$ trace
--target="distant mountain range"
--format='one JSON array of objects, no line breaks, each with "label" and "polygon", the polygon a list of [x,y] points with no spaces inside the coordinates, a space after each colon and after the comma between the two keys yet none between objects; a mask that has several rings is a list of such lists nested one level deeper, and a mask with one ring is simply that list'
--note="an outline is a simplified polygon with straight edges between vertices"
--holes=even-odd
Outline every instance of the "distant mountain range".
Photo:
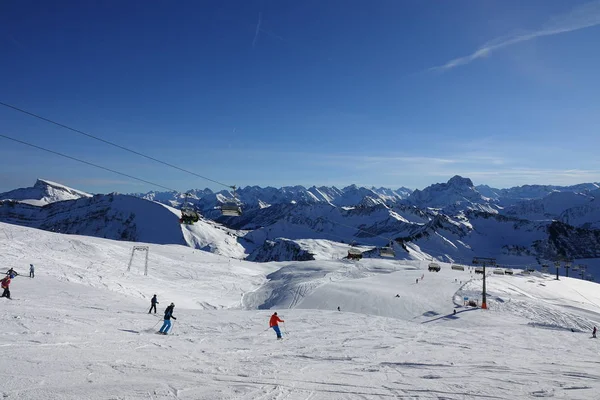
[{"label": "distant mountain range", "polygon": [[244,187],[235,192],[244,211],[240,217],[222,217],[218,206],[233,199],[230,191],[190,190],[189,200],[204,217],[194,226],[178,225],[178,208],[185,202],[185,192],[154,192],[131,195],[91,195],[50,181],[38,180],[32,188],[17,189],[0,195],[0,221],[64,233],[89,235],[114,239],[167,244],[180,244],[233,257],[259,261],[315,258],[310,249],[328,247],[337,255],[344,253],[344,248],[360,247],[366,257],[379,257],[379,247],[393,246],[397,258],[410,259],[469,260],[474,256],[496,257],[502,263],[515,265],[536,264],[559,258],[588,259],[600,258],[600,188],[595,182],[567,187],[547,186],[526,186],[508,189],[496,189],[485,186],[475,187],[470,179],[456,176],[445,183],[435,184],[421,190],[368,188],[353,185],[340,189],[333,187],[312,187],[307,189],[301,186],[277,188]]}]

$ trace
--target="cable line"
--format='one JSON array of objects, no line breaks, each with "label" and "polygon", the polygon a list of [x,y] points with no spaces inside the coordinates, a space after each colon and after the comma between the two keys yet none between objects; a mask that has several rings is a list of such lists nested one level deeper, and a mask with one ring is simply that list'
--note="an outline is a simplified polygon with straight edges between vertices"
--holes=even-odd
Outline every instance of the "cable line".
[{"label": "cable line", "polygon": [[124,173],[102,166],[83,160],[61,153],[48,149],[39,146],[17,139],[7,136],[3,134],[0,134],[0,137],[19,143],[63,157],[82,163],[101,169],[133,179],[139,181],[171,191],[178,192],[177,190],[168,187],[149,181]]},{"label": "cable line", "polygon": [[96,140],[140,156],[181,171],[209,181],[229,188],[234,188],[234,186],[225,184],[202,175],[200,175],[188,170],[158,159],[144,154],[109,141],[85,132],[55,121],[6,103],[0,101],[0,105],[44,121]]}]

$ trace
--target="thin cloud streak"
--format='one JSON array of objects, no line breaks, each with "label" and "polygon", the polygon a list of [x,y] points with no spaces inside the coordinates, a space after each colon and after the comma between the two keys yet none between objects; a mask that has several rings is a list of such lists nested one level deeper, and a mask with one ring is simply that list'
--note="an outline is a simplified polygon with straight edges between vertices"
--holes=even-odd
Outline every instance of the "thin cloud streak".
[{"label": "thin cloud streak", "polygon": [[258,21],[256,26],[254,38],[252,44],[252,48],[254,48],[256,44],[259,34],[261,30],[262,18],[262,12],[259,12],[259,16]]},{"label": "thin cloud streak", "polygon": [[537,31],[515,34],[500,38],[495,39],[485,44],[479,49],[470,55],[453,59],[441,66],[434,67],[429,69],[431,71],[443,71],[467,64],[480,58],[489,56],[492,52],[511,45],[541,37],[554,35],[569,32],[600,25],[600,1],[594,1],[575,8],[570,12],[566,14],[552,18]]}]

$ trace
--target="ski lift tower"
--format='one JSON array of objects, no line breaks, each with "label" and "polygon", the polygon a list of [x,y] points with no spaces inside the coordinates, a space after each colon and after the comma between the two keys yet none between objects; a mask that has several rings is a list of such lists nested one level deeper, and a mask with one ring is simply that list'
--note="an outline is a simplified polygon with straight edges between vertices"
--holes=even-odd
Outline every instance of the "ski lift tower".
[{"label": "ski lift tower", "polygon": [[570,276],[569,275],[569,269],[571,268],[572,262],[568,260],[565,263],[566,277]]},{"label": "ski lift tower", "polygon": [[559,280],[559,270],[561,262],[561,261],[558,260],[554,262],[556,269],[556,280]]},{"label": "ski lift tower", "polygon": [[584,279],[584,275],[586,271],[587,267],[587,266],[583,264],[579,264],[579,267],[582,281]]},{"label": "ski lift tower", "polygon": [[482,309],[487,309],[486,292],[486,266],[495,266],[496,262],[495,258],[474,257],[472,263],[475,265],[482,265],[483,269],[483,281],[482,304]]},{"label": "ski lift tower", "polygon": [[145,260],[144,275],[147,276],[148,274],[148,264],[149,246],[133,246],[133,247],[129,263],[127,268],[127,272],[130,272],[134,256],[136,251],[145,252]]}]

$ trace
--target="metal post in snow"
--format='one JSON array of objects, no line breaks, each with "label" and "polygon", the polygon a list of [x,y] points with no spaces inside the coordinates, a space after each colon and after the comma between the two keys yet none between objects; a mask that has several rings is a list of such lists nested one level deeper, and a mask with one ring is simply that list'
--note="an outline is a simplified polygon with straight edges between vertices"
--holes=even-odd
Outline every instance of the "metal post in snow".
[{"label": "metal post in snow", "polygon": [[478,265],[483,265],[483,282],[482,305],[482,309],[487,309],[486,276],[486,265],[492,266],[497,264],[495,258],[473,257],[473,264]]}]

